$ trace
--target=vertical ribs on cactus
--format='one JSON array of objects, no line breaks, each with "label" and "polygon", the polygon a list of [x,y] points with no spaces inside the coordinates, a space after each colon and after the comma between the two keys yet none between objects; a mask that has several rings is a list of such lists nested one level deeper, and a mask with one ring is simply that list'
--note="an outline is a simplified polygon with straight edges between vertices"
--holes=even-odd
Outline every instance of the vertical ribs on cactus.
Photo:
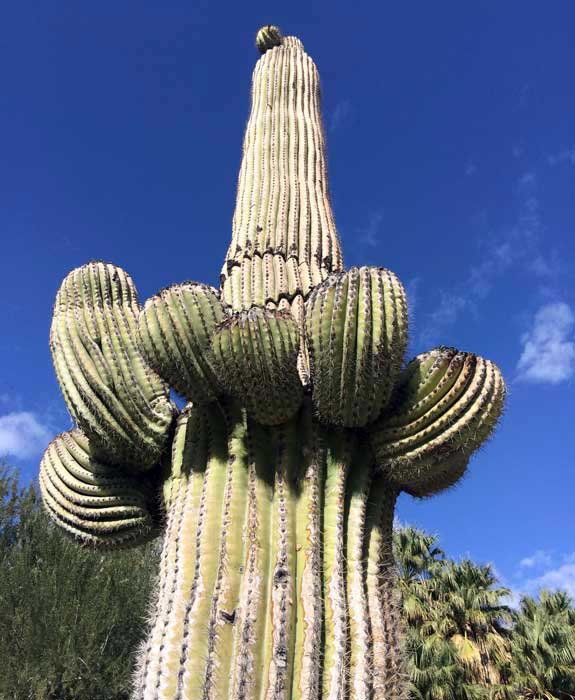
[{"label": "vertical ribs on cactus", "polygon": [[[68,274],[57,295],[50,341],[57,376],[76,428],[55,438],[42,458],[40,481],[46,508],[59,526],[86,544],[107,548],[138,543],[163,530],[160,570],[148,634],[139,652],[133,692],[134,700],[391,700],[405,697],[401,627],[391,545],[394,506],[400,492],[426,497],[451,486],[464,474],[470,458],[492,432],[504,407],[505,385],[496,365],[471,353],[440,346],[404,364],[407,341],[407,305],[402,283],[382,266],[345,269],[330,203],[317,69],[300,42],[269,25],[259,31],[256,42],[261,55],[253,73],[252,108],[246,130],[230,244],[221,273],[221,289],[190,281],[164,289],[141,307],[131,278],[116,266],[94,261]],[[170,386],[189,401],[180,413],[169,399]]]}]

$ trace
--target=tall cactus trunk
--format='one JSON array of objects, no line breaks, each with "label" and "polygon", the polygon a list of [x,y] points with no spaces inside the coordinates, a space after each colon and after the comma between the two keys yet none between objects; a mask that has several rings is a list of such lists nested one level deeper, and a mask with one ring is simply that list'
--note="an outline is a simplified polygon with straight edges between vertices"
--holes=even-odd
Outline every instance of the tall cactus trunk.
[{"label": "tall cactus trunk", "polygon": [[327,429],[316,422],[307,403],[293,420],[279,427],[265,427],[250,420],[238,404],[228,401],[205,408],[192,408],[181,415],[174,440],[172,474],[166,486],[167,522],[153,623],[140,660],[135,696],[147,700],[177,699],[294,700],[393,699],[401,696],[399,649],[400,623],[393,593],[392,523],[396,491],[376,472],[369,448],[352,431]]}]

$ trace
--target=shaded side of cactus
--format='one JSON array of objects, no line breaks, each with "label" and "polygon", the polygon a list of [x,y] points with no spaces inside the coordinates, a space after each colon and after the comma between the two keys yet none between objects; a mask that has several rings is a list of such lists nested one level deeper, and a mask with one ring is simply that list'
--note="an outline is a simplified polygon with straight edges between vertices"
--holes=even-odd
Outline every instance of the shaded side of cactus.
[{"label": "shaded side of cactus", "polygon": [[[469,459],[491,433],[503,409],[505,386],[497,367],[490,361],[452,348],[438,347],[403,365],[407,341],[407,306],[403,286],[394,274],[381,266],[345,269],[330,205],[317,69],[299,41],[268,24],[255,38],[261,57],[254,70],[251,112],[246,131],[231,241],[221,273],[221,290],[190,281],[164,289],[140,307],[133,282],[123,270],[106,263],[90,263],[69,274],[58,293],[50,342],[58,379],[77,428],[54,439],[41,461],[40,480],[45,506],[59,526],[85,543],[104,548],[134,544],[164,529],[159,578],[147,637],[140,650],[133,691],[134,700],[396,700],[405,698],[402,638],[392,547],[393,513],[400,492],[426,497],[452,485],[465,473]],[[189,401],[179,416],[167,393],[173,387]]]}]

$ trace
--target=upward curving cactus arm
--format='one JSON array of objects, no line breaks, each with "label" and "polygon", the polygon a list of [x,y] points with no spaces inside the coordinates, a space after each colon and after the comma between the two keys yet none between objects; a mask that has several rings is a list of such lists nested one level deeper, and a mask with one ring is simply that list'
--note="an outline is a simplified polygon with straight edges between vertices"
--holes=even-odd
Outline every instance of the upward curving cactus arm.
[{"label": "upward curving cactus arm", "polygon": [[146,364],[138,347],[136,326],[140,308],[135,287],[131,279],[120,267],[100,262],[92,262],[69,273],[57,294],[50,336],[50,345],[57,376],[72,417],[91,440],[95,449],[106,459],[139,470],[148,469],[157,463],[166,447],[175,408],[169,399],[167,386]]},{"label": "upward curving cactus arm", "polygon": [[[46,507],[57,523],[82,540],[105,547],[140,540],[155,533],[160,498],[165,512],[163,552],[148,636],[139,653],[133,698],[142,700],[404,700],[405,688],[400,613],[392,549],[393,508],[401,492],[426,497],[457,482],[471,457],[492,431],[503,409],[505,384],[493,362],[444,346],[418,356],[402,370],[407,341],[407,302],[402,284],[392,272],[380,267],[344,268],[329,197],[317,69],[296,37],[284,37],[270,24],[259,31],[255,43],[262,55],[253,73],[252,107],[245,137],[231,241],[221,274],[221,290],[190,281],[164,289],[140,307],[132,281],[121,269],[95,262],[69,273],[58,294],[51,335],[54,362],[66,401],[79,428],[56,438],[46,451],[39,474]],[[190,402],[177,418],[168,396],[168,383]]]},{"label": "upward curving cactus arm", "polygon": [[117,468],[102,463],[93,456],[90,441],[79,429],[56,436],[45,452],[40,467],[40,488],[47,510],[60,527],[83,542],[107,549],[130,544],[139,544],[156,534],[157,497],[149,480],[142,480],[133,475],[119,472]]},{"label": "upward curving cactus arm", "polygon": [[200,403],[212,402],[221,391],[210,351],[211,340],[214,330],[227,316],[227,310],[220,300],[219,291],[207,285],[188,282],[167,288],[146,301],[143,311],[139,314],[138,327],[140,345],[146,359],[175,389],[188,399]]},{"label": "upward curving cactus arm", "polygon": [[501,414],[505,397],[505,385],[499,370],[493,363],[470,353],[459,352],[453,348],[442,347],[417,357],[408,365],[399,381],[396,401],[389,413],[383,416],[371,429],[371,439],[378,464],[401,489],[418,496],[430,495],[452,485],[462,476],[471,456],[485,441],[493,431]]},{"label": "upward curving cactus arm", "polygon": [[131,279],[120,267],[100,262],[92,262],[69,273],[57,294],[50,336],[50,345],[57,376],[70,412],[79,428],[57,437],[46,450],[40,469],[40,484],[44,502],[49,513],[63,529],[85,543],[106,548],[140,543],[157,533],[158,518],[157,475],[147,473],[158,467],[166,452],[176,408],[170,400],[167,386],[145,361],[138,345],[137,322],[140,308],[135,287]]},{"label": "upward curving cactus arm", "polygon": [[322,284],[314,289],[306,304],[305,324],[314,387],[313,394],[314,404],[321,418],[329,423],[347,427],[362,427],[374,421],[387,403],[400,370],[407,342],[407,306],[403,287],[393,272],[380,268],[352,268],[346,273],[333,274]]}]

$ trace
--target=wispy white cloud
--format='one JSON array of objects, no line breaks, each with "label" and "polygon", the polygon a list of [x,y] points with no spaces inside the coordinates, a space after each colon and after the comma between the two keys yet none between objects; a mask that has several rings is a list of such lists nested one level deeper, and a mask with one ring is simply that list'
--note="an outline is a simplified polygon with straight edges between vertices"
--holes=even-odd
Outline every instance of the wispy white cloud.
[{"label": "wispy white cloud", "polygon": [[357,230],[358,236],[358,241],[363,244],[372,247],[378,246],[379,240],[379,234],[384,214],[383,209],[379,209],[372,212],[369,218],[367,225]]},{"label": "wispy white cloud", "polygon": [[[438,307],[428,314],[421,327],[419,342],[437,341],[444,330],[456,321],[464,310],[477,309],[478,304],[488,297],[496,283],[512,269],[535,276],[540,286],[542,281],[547,282],[558,275],[560,266],[554,251],[543,251],[540,244],[543,228],[537,191],[538,186],[537,175],[534,170],[526,170],[514,183],[513,190],[517,206],[516,220],[513,225],[505,229],[484,234],[480,237],[479,242],[481,256],[477,263],[469,267],[461,284],[449,291],[440,290]],[[482,229],[490,229],[483,211],[475,224]]]},{"label": "wispy white cloud", "polygon": [[536,175],[534,171],[527,171],[518,178],[516,185],[516,189],[519,191],[530,191],[534,189],[536,185],[537,181]]},{"label": "wispy white cloud", "polygon": [[503,583],[512,591],[506,603],[514,608],[518,608],[522,596],[536,596],[542,589],[565,591],[575,599],[575,552],[558,555],[546,550],[536,550],[533,554],[520,560],[511,581],[505,579],[505,577],[500,577]]},{"label": "wispy white cloud", "polygon": [[469,160],[465,169],[465,175],[469,177],[473,175],[474,175],[477,170],[477,168],[474,162],[470,160],[470,162]]},{"label": "wispy white cloud", "polygon": [[570,379],[575,375],[575,341],[573,335],[575,324],[575,315],[569,306],[561,301],[544,305],[537,311],[531,329],[521,337],[523,349],[517,365],[518,377],[522,381],[557,384]]},{"label": "wispy white cloud", "polygon": [[547,161],[548,165],[553,166],[564,164],[575,165],[575,146],[570,148],[565,148],[555,153],[547,155]]},{"label": "wispy white cloud", "polygon": [[575,561],[573,561],[573,554],[562,557],[564,558],[554,566],[549,566],[535,576],[528,577],[524,578],[518,577],[513,585],[514,597],[518,600],[521,595],[536,595],[539,591],[544,589],[553,590],[562,590],[566,592],[575,599]]},{"label": "wispy white cloud", "polygon": [[420,334],[420,341],[427,344],[436,342],[438,337],[444,329],[454,324],[461,312],[468,308],[470,301],[464,296],[440,290],[440,301],[436,308],[427,316],[425,324]]},{"label": "wispy white cloud", "polygon": [[546,571],[545,573],[538,577],[527,581],[527,590],[533,593],[541,589],[562,590],[566,591],[569,595],[575,598],[575,563],[565,563],[557,568]]},{"label": "wispy white cloud", "polygon": [[336,131],[347,124],[352,114],[352,106],[350,100],[344,99],[339,101],[336,105],[329,121],[329,131],[332,132]]},{"label": "wispy white cloud", "polygon": [[51,440],[53,433],[47,425],[43,424],[33,412],[21,411],[10,413],[0,416],[0,456],[7,456],[22,459],[31,458],[41,453]]},{"label": "wispy white cloud", "polygon": [[552,561],[552,556],[548,551],[544,550],[536,550],[533,554],[529,556],[522,559],[519,563],[519,569],[532,569],[539,566],[547,566],[551,565]]}]

